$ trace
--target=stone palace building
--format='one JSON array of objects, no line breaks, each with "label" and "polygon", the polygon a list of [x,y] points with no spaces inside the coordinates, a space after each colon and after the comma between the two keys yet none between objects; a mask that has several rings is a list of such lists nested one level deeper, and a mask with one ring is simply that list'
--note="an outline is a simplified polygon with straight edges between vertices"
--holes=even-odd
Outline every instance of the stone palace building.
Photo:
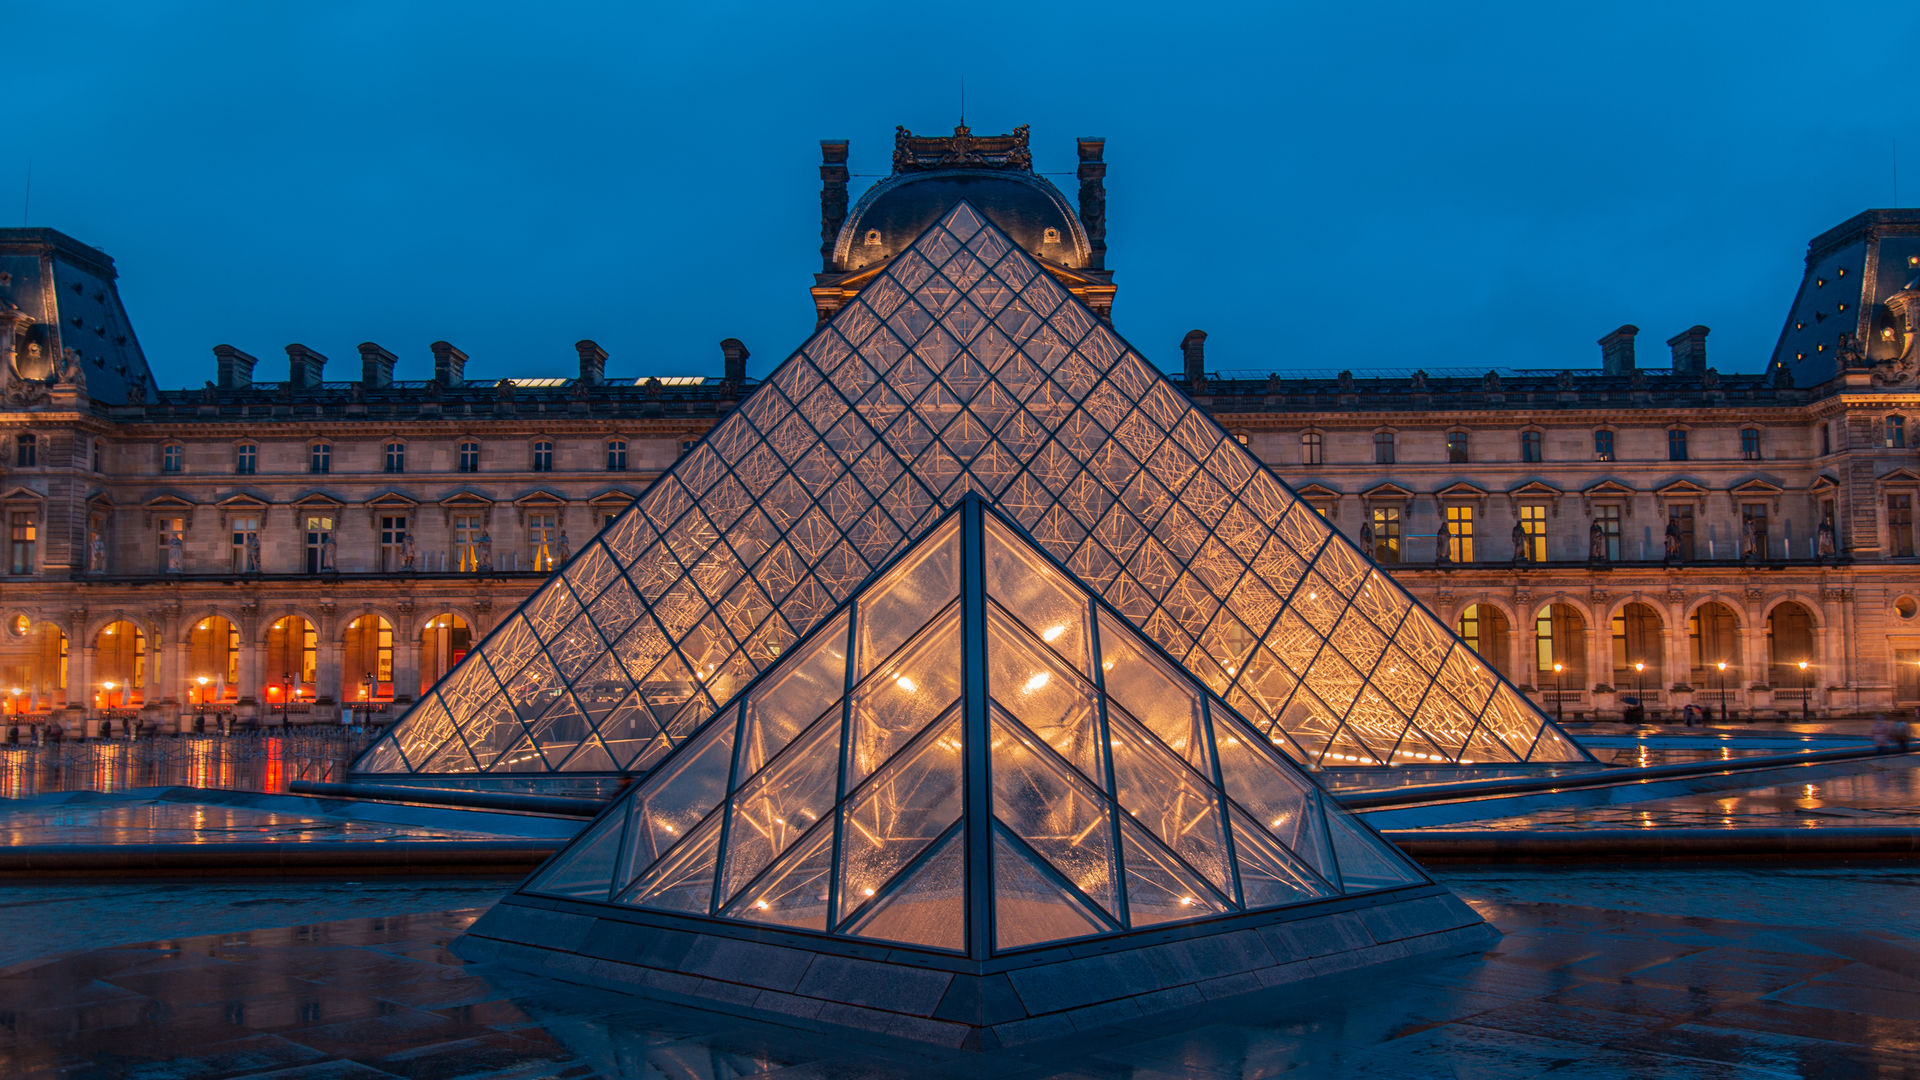
[{"label": "stone palace building", "polygon": [[[289,344],[277,372],[232,345],[214,346],[215,377],[197,390],[156,387],[104,253],[48,228],[0,229],[0,521],[8,535],[0,576],[0,698],[9,728],[54,721],[65,731],[186,730],[216,714],[271,723],[338,720],[344,707],[384,713],[415,698],[752,388],[742,342],[722,341],[717,375],[687,379],[608,373],[608,354],[583,339],[574,379],[466,379],[461,348],[432,343],[430,378],[404,379],[396,352],[364,342],[350,371],[305,344]],[[1557,370],[1243,375],[1234,368],[1287,367],[1285,357],[1233,358],[1211,371],[1201,330],[1180,341],[1177,377],[1190,396],[1548,710],[1570,717],[1616,717],[1637,699],[1658,713],[1694,703],[1739,719],[1846,714],[1920,704],[1920,567],[1914,525],[1920,466],[1920,210],[1869,210],[1814,238],[1774,354],[1724,374],[1708,363],[1706,326],[1679,329],[1655,363],[1638,352],[1635,326],[1602,336],[1598,368],[1570,356]],[[981,209],[1104,318],[1116,293],[1106,262],[1104,141],[1080,139],[1077,202],[1033,170],[1026,131],[979,137],[962,127],[947,137],[896,136],[892,172],[849,206],[849,143],[822,142],[822,265],[810,292],[823,321],[958,198]]]}]

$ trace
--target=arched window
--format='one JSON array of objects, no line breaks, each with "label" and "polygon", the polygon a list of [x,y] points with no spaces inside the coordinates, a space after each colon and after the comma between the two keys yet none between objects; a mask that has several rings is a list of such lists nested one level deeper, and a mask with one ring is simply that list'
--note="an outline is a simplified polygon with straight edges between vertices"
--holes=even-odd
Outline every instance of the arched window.
[{"label": "arched window", "polygon": [[1652,606],[1639,602],[1627,603],[1612,619],[1612,681],[1618,692],[1638,694],[1646,689],[1659,690],[1664,680],[1664,626],[1658,613]]},{"label": "arched window", "polygon": [[1571,605],[1556,603],[1542,609],[1536,619],[1536,687],[1572,693],[1587,686],[1586,655],[1586,627],[1582,613]]},{"label": "arched window", "polygon": [[1689,618],[1690,682],[1697,692],[1724,687],[1736,687],[1739,681],[1740,655],[1737,618],[1729,608],[1722,604],[1711,601],[1700,606]]},{"label": "arched window", "polygon": [[239,695],[239,632],[225,617],[211,616],[199,621],[189,633],[187,666],[183,674],[187,681],[187,691],[192,702],[203,704],[235,700]]},{"label": "arched window", "polygon": [[554,447],[551,441],[545,439],[536,441],[532,445],[532,471],[539,472],[549,472],[553,470]]},{"label": "arched window", "polygon": [[[1790,601],[1776,605],[1767,617],[1767,632],[1769,649],[1769,684],[1777,690],[1796,689],[1811,685],[1807,672],[1819,661],[1816,649],[1814,620],[1810,612],[1799,603]],[[1808,669],[1801,669],[1801,661],[1807,662]]]},{"label": "arched window", "polygon": [[45,622],[34,624],[23,615],[14,620],[0,640],[0,703],[4,703],[4,713],[9,716],[44,714],[67,705],[68,646],[66,636],[55,624]]},{"label": "arched window", "polygon": [[1301,435],[1301,459],[1303,464],[1310,465],[1320,465],[1323,461],[1323,437],[1321,433],[1315,432],[1306,432]]},{"label": "arched window", "polygon": [[267,635],[263,670],[264,696],[269,705],[285,706],[290,703],[311,702],[314,695],[317,669],[317,633],[313,625],[300,616],[285,616],[271,625]]},{"label": "arched window", "polygon": [[122,620],[110,624],[101,630],[95,640],[95,701],[98,708],[134,708],[144,704],[144,694],[148,679],[147,648],[144,632],[135,624]]},{"label": "arched window", "polygon": [[346,701],[391,701],[393,696],[393,630],[391,624],[380,615],[362,615],[349,624],[343,640],[342,693]]},{"label": "arched window", "polygon": [[448,611],[428,619],[421,629],[418,644],[419,693],[423,695],[441,678],[462,660],[471,647],[472,637],[470,627],[464,619]]},{"label": "arched window", "polygon": [[1457,626],[1458,635],[1482,658],[1502,673],[1509,674],[1511,628],[1503,612],[1496,607],[1484,604],[1470,604],[1462,610]]}]

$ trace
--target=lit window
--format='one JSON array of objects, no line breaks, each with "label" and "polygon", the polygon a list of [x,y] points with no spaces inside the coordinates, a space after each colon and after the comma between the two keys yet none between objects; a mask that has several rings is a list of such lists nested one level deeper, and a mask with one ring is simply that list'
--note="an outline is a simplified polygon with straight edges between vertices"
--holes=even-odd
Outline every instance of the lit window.
[{"label": "lit window", "polygon": [[534,513],[527,516],[527,533],[530,561],[534,570],[549,571],[555,567],[555,552],[558,540],[558,531],[557,513]]},{"label": "lit window", "polygon": [[1524,531],[1525,541],[1525,549],[1521,556],[1527,561],[1536,563],[1545,561],[1547,557],[1546,519],[1547,511],[1546,505],[1534,504],[1520,506],[1520,522]]},{"label": "lit window", "polygon": [[384,472],[391,474],[403,473],[405,469],[406,448],[404,443],[398,442],[390,442],[385,445],[384,452]]},{"label": "lit window", "polygon": [[450,521],[454,557],[459,571],[472,572],[480,569],[479,546],[484,530],[482,516],[478,514],[459,513],[451,516]]},{"label": "lit window", "polygon": [[1742,458],[1746,460],[1760,460],[1761,456],[1760,445],[1760,431],[1756,428],[1746,428],[1741,430],[1741,448]]},{"label": "lit window", "polygon": [[1316,432],[1308,432],[1301,435],[1301,453],[1302,463],[1308,465],[1318,465],[1322,463],[1323,457],[1323,436]]},{"label": "lit window", "polygon": [[246,559],[250,540],[257,540],[260,519],[256,516],[234,516],[230,523],[231,540],[230,551],[230,568],[234,573],[243,572],[248,569]]},{"label": "lit window", "polygon": [[1446,507],[1448,560],[1455,563],[1470,563],[1474,561],[1474,522],[1473,507],[1464,505],[1451,505]]},{"label": "lit window", "polygon": [[379,536],[381,569],[386,572],[395,572],[404,568],[404,551],[408,522],[405,516],[384,516],[379,517]]},{"label": "lit window", "polygon": [[1542,452],[1543,434],[1539,431],[1523,431],[1521,435],[1521,453],[1523,462],[1536,463],[1543,460]]},{"label": "lit window", "polygon": [[1401,511],[1399,507],[1374,507],[1371,514],[1373,530],[1371,556],[1378,562],[1384,564],[1398,564],[1401,559]]},{"label": "lit window", "polygon": [[37,464],[37,436],[32,434],[22,434],[17,437],[16,444],[16,463],[18,467],[31,467]]},{"label": "lit window", "polygon": [[35,569],[35,552],[37,541],[37,523],[33,512],[15,512],[10,515],[10,548],[9,573],[17,575],[32,574]]},{"label": "lit window", "polygon": [[1449,463],[1465,463],[1469,460],[1468,441],[1469,437],[1466,431],[1453,431],[1446,434],[1447,459]]},{"label": "lit window", "polygon": [[532,444],[532,471],[539,472],[550,472],[553,468],[553,442],[545,440],[540,440]]},{"label": "lit window", "polygon": [[315,474],[328,474],[331,470],[332,447],[328,443],[317,443],[310,446],[309,465],[309,472]]},{"label": "lit window", "polygon": [[463,441],[458,448],[458,471],[462,473],[477,473],[480,469],[480,444],[475,441]]},{"label": "lit window", "polygon": [[241,475],[252,475],[256,473],[257,467],[258,448],[256,444],[248,443],[243,443],[236,446],[235,473]]},{"label": "lit window", "polygon": [[1374,433],[1374,452],[1375,462],[1379,464],[1391,464],[1395,462],[1395,434],[1390,431],[1382,431]]},{"label": "lit window", "polygon": [[1687,432],[1683,429],[1670,429],[1667,433],[1668,455],[1670,461],[1688,461]]},{"label": "lit window", "polygon": [[1594,439],[1595,461],[1612,462],[1616,460],[1615,455],[1614,432],[1602,429],[1594,431]]},{"label": "lit window", "polygon": [[627,467],[627,443],[623,440],[615,440],[608,441],[606,448],[606,471],[625,471]]}]

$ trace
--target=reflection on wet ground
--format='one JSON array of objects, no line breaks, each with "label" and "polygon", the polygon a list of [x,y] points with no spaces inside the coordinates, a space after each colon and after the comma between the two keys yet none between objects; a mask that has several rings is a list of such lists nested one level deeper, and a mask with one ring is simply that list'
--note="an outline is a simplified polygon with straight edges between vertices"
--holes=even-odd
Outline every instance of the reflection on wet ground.
[{"label": "reflection on wet ground", "polygon": [[266,734],[161,736],[132,740],[102,740],[48,744],[0,746],[0,799],[63,791],[118,791],[139,787],[174,785],[276,792],[285,791],[293,780],[339,781],[353,758],[370,740],[372,736],[334,727]]},{"label": "reflection on wet ground", "polygon": [[1745,780],[1758,786],[1680,793],[1697,781],[1660,782],[1640,788],[1574,790],[1510,799],[1493,799],[1366,815],[1376,828],[1414,828],[1429,827],[1537,830],[1619,828],[1800,828],[1884,826],[1920,827],[1920,755],[1900,755],[1810,766],[1793,772],[1807,774],[1788,783],[1778,782],[1779,773],[1767,769],[1773,784],[1757,775]]},{"label": "reflection on wet ground", "polygon": [[[779,1027],[463,964],[446,949],[479,909],[324,922],[107,948],[0,971],[0,1069],[6,1076],[634,1078],[988,1076],[1016,1078],[1287,1077],[1764,1077],[1910,1075],[1920,1068],[1920,947],[1909,919],[1897,932],[1872,913],[1904,910],[1920,877],[1907,870],[1848,869],[1810,877],[1712,869],[1691,872],[1683,892],[1638,887],[1675,880],[1664,868],[1642,882],[1631,867],[1572,879],[1560,871],[1450,871],[1444,879],[1506,932],[1485,956],[1383,967],[1255,995],[1026,1051],[971,1056],[843,1033]],[[1754,889],[1785,901],[1711,916],[1714,897],[1753,896]]]}]

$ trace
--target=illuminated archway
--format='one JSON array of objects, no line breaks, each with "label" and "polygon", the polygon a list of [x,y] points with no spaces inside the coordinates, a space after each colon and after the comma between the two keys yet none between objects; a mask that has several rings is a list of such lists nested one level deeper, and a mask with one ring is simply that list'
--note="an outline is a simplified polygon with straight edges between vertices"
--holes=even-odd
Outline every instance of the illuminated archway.
[{"label": "illuminated archway", "polygon": [[94,691],[97,706],[103,708],[131,708],[143,705],[149,676],[147,639],[143,630],[131,621],[119,620],[104,627],[95,638]]},{"label": "illuminated archway", "polygon": [[1611,661],[1613,685],[1622,693],[1634,693],[1646,687],[1660,688],[1664,679],[1664,625],[1657,611],[1650,605],[1636,601],[1625,604],[1611,619],[1612,642]]},{"label": "illuminated archway", "polygon": [[195,623],[188,635],[188,656],[185,674],[189,699],[201,705],[236,700],[239,695],[239,636],[237,628],[225,617],[209,616]]},{"label": "illuminated archway", "polygon": [[1716,601],[1709,601],[1700,605],[1689,618],[1690,682],[1698,689],[1736,688],[1739,684],[1741,664],[1738,618],[1730,608]]},{"label": "illuminated archway", "polygon": [[290,701],[312,701],[317,671],[317,634],[313,624],[301,616],[288,615],[270,624],[266,637],[266,645],[262,671],[264,698],[269,705],[284,707]]},{"label": "illuminated archway", "polygon": [[1564,603],[1555,603],[1541,609],[1536,619],[1536,687],[1575,691],[1585,689],[1588,684],[1586,619],[1579,609]]},{"label": "illuminated archway", "polygon": [[1469,604],[1462,610],[1456,625],[1456,631],[1469,647],[1501,673],[1512,678],[1510,652],[1511,628],[1505,613],[1499,608],[1489,604]]},{"label": "illuminated archway", "polygon": [[393,682],[394,637],[391,623],[380,615],[368,614],[354,619],[348,626],[343,639],[342,696],[347,701],[391,701],[394,693]]},{"label": "illuminated archway", "polygon": [[462,617],[449,611],[429,618],[422,626],[418,641],[418,665],[420,680],[419,693],[424,694],[447,672],[460,662],[472,646],[472,634],[469,625]]},{"label": "illuminated archway", "polygon": [[22,617],[0,640],[0,699],[6,715],[27,715],[47,712],[67,704],[68,644],[65,633],[53,623],[34,624]]},{"label": "illuminated archway", "polygon": [[[1767,615],[1767,631],[1769,651],[1769,684],[1778,689],[1797,689],[1811,685],[1808,672],[1819,660],[1815,636],[1816,628],[1813,615],[1805,606],[1793,601],[1786,601],[1775,606]],[[1803,660],[1810,666],[1807,670],[1799,666]]]}]

